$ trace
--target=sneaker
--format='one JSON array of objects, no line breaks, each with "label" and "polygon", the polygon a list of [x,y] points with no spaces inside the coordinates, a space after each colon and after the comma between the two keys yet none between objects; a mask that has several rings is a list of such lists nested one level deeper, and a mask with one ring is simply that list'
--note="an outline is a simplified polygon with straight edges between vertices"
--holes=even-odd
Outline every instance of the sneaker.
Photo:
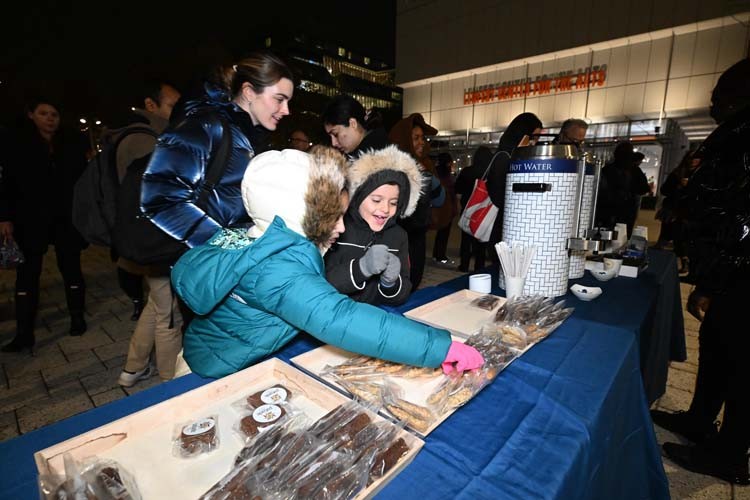
[{"label": "sneaker", "polygon": [[133,373],[123,370],[120,375],[118,379],[118,384],[124,387],[131,387],[137,383],[138,381],[147,379],[151,377],[154,373],[155,369],[153,365],[148,364],[145,368],[137,372]]},{"label": "sneaker", "polygon": [[451,268],[455,266],[455,261],[452,260],[447,258],[438,260],[439,259],[433,258],[433,260],[436,266],[444,268]]},{"label": "sneaker", "polygon": [[750,475],[748,469],[747,455],[741,455],[733,459],[717,447],[706,444],[691,446],[668,442],[663,445],[664,453],[679,466],[696,473],[713,476],[731,483],[739,485],[750,485]]},{"label": "sneaker", "polygon": [[700,443],[717,434],[717,428],[713,425],[703,425],[697,422],[695,418],[688,412],[682,411],[671,413],[659,410],[652,410],[650,413],[654,423],[664,429],[682,436],[696,444]]}]

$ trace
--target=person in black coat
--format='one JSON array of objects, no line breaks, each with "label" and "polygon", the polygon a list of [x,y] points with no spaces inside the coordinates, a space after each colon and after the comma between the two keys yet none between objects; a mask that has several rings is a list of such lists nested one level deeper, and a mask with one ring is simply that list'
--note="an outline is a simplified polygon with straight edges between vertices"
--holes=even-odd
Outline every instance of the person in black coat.
[{"label": "person in black coat", "polygon": [[[714,476],[735,484],[749,485],[748,452],[750,445],[750,368],[746,357],[750,349],[746,312],[750,288],[750,239],[747,234],[750,223],[750,71],[750,60],[744,59],[723,73],[712,93],[711,115],[719,125],[696,151],[695,156],[700,162],[688,182],[680,202],[687,222],[686,238],[690,262],[688,281],[696,285],[688,298],[687,311],[701,322],[699,337],[699,363],[693,399],[688,411],[673,413],[653,410],[652,417],[657,425],[686,437],[695,444],[664,443],[663,448],[667,456],[690,471]],[[724,410],[721,426],[717,434],[715,424],[723,405]]]},{"label": "person in black coat", "polygon": [[383,126],[379,111],[366,112],[363,106],[355,99],[347,95],[342,95],[335,96],[325,109],[322,117],[325,131],[329,135],[332,146],[346,155],[349,160],[356,160],[362,153],[372,150],[379,150],[385,148],[389,143],[387,135]]},{"label": "person in black coat", "polygon": [[422,192],[414,211],[410,216],[399,219],[398,224],[407,231],[409,243],[409,255],[410,275],[412,283],[412,290],[418,289],[424,272],[426,253],[426,235],[430,225],[432,208],[439,208],[444,204],[446,196],[445,191],[435,174],[435,168],[429,156],[429,142],[427,137],[436,135],[438,130],[426,123],[423,116],[418,113],[414,113],[396,122],[389,132],[388,139],[401,150],[412,156],[420,166],[423,179]]},{"label": "person in black coat", "polygon": [[[462,169],[457,176],[455,183],[455,192],[460,198],[461,213],[464,210],[473,191],[476,181],[481,178],[489,165],[493,155],[490,149],[485,146],[480,146],[476,151],[474,155],[472,164]],[[487,243],[481,242],[470,234],[462,231],[461,235],[459,271],[468,272],[471,258],[474,257],[474,271],[477,272],[484,268],[487,249]]]},{"label": "person in black coat", "polygon": [[30,120],[9,145],[10,149],[4,162],[0,193],[0,236],[15,239],[25,256],[25,262],[17,267],[15,299],[17,331],[14,339],[1,349],[5,352],[19,352],[27,349],[31,350],[35,344],[34,327],[39,298],[39,284],[44,256],[50,244],[54,245],[58,268],[63,278],[68,309],[71,318],[70,335],[81,335],[88,329],[84,317],[85,285],[80,262],[80,251],[88,245],[72,224],[72,209],[73,187],[86,166],[85,141],[74,133],[60,131],[60,114],[57,106],[45,98],[30,102],[27,115]]},{"label": "person in black coat", "polygon": [[622,140],[615,148],[613,160],[602,168],[598,199],[597,217],[602,227],[613,228],[617,222],[624,222],[627,226],[627,237],[630,238],[637,218],[640,202],[640,196],[649,192],[648,180],[638,165],[643,158],[641,153],[635,153],[631,142]]},{"label": "person in black coat", "polygon": [[507,175],[511,157],[516,147],[528,145],[534,134],[540,133],[543,126],[541,121],[535,114],[526,112],[518,115],[510,123],[504,132],[499,142],[496,156],[489,170],[487,177],[487,187],[490,198],[493,204],[498,207],[498,214],[489,240],[492,245],[502,240],[506,183]]}]

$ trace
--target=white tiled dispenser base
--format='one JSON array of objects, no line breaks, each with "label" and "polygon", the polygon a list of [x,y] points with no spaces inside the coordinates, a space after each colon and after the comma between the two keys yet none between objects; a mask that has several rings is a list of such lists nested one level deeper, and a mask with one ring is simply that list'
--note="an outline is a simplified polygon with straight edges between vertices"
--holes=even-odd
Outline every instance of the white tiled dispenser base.
[{"label": "white tiled dispenser base", "polygon": [[[570,261],[566,244],[573,226],[574,207],[576,200],[577,173],[560,173],[514,172],[512,167],[507,177],[503,234],[503,240],[509,243],[516,242],[537,246],[537,250],[526,278],[524,294],[539,294],[547,296],[560,296],[566,293],[570,267]],[[551,190],[543,192],[512,192],[513,183],[551,183]],[[555,160],[556,163],[569,161],[575,164],[575,160]]]}]

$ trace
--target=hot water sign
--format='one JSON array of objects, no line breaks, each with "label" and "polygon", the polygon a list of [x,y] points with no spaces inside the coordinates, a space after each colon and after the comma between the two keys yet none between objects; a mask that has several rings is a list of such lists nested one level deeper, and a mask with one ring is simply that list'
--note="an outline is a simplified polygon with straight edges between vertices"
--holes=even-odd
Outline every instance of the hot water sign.
[{"label": "hot water sign", "polygon": [[[571,174],[577,174],[578,170],[578,161],[574,159],[562,158],[549,158],[545,159],[515,160],[509,165],[508,174],[522,174],[526,173],[533,174],[556,173]],[[587,162],[586,169],[586,174],[589,175],[593,174],[593,165]]]},{"label": "hot water sign", "polygon": [[465,89],[464,94],[464,105],[507,100],[525,97],[537,96],[603,86],[606,80],[607,64],[556,73],[539,75],[534,78],[528,78],[489,84]]}]

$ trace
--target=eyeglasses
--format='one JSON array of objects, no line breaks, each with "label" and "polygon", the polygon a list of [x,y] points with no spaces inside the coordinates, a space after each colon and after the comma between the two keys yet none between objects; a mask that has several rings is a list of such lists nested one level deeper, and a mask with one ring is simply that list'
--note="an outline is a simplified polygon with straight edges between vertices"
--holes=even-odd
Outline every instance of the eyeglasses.
[{"label": "eyeglasses", "polygon": [[312,142],[310,142],[306,140],[298,138],[289,138],[288,141],[290,143],[294,142],[298,143],[309,144],[307,145],[312,145]]}]

